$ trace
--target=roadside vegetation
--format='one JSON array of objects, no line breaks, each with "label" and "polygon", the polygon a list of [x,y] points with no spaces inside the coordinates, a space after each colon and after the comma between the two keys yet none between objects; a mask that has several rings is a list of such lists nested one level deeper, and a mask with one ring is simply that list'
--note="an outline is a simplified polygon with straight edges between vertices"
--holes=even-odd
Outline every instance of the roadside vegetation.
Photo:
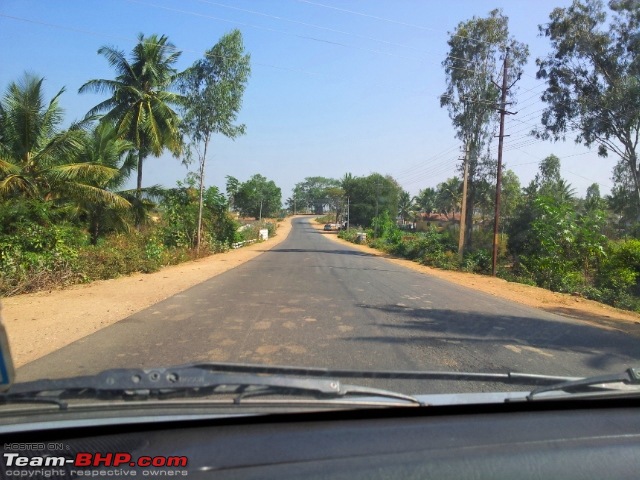
[{"label": "roadside vegetation", "polygon": [[[244,133],[245,125],[234,125],[250,70],[239,30],[226,35],[185,73],[174,69],[180,53],[165,36],[142,36],[130,55],[109,46],[98,50],[114,70],[115,78],[88,80],[79,90],[106,94],[106,99],[90,110],[84,119],[65,128],[62,104],[64,89],[45,99],[44,78],[28,73],[8,84],[0,101],[0,295],[5,296],[142,272],[154,272],[162,267],[229,249],[233,244],[258,238],[258,229],[265,228],[274,236],[276,222],[263,220],[280,215],[280,190],[264,178],[230,182],[226,194],[203,184],[208,144],[213,133],[233,138]],[[143,169],[154,168],[153,158],[165,152],[171,153],[188,165],[195,158],[199,167],[173,188],[143,187]],[[252,216],[257,208],[261,214],[243,221],[236,211]],[[135,188],[125,188],[135,174]]]},{"label": "roadside vegetation", "polygon": [[[497,276],[508,280],[542,287],[555,291],[578,295],[625,309],[640,311],[640,240],[636,239],[640,224],[616,211],[616,197],[601,198],[597,184],[590,187],[585,198],[577,198],[570,186],[560,175],[560,163],[558,157],[550,156],[541,163],[539,175],[526,188],[513,190],[510,196],[505,194],[511,187],[507,184],[501,201],[512,204],[503,210],[511,213],[503,217],[502,232],[499,237]],[[482,215],[477,216],[473,225],[473,247],[464,250],[462,257],[458,251],[460,202],[449,204],[449,182],[444,182],[434,189],[435,195],[424,191],[411,202],[412,222],[402,224],[401,210],[391,211],[386,209],[369,221],[340,232],[339,237],[355,243],[360,233],[366,233],[367,245],[394,255],[434,267],[491,275],[493,224],[482,220]],[[435,201],[425,203],[425,195]],[[518,178],[512,173],[512,181]]]},{"label": "roadside vegetation", "polygon": [[[540,36],[549,39],[551,49],[545,57],[536,59],[537,77],[546,84],[540,99],[545,103],[540,124],[527,133],[533,139],[558,141],[572,135],[577,143],[597,149],[599,156],[615,158],[610,195],[602,196],[597,182],[591,185],[581,199],[561,173],[561,159],[553,154],[539,161],[539,173],[526,187],[512,170],[502,170],[497,239],[497,275],[506,279],[582,296],[622,308],[640,311],[640,158],[637,150],[640,131],[640,65],[637,33],[640,8],[637,2],[607,2],[575,0],[569,7],[553,9],[547,24],[539,26]],[[425,187],[413,198],[392,177],[373,174],[366,177],[345,176],[341,179],[309,178],[298,184],[287,204],[289,209],[327,215],[348,223],[351,228],[340,232],[340,236],[354,242],[365,232],[368,245],[426,265],[486,274],[492,274],[493,226],[497,186],[497,158],[490,148],[497,131],[499,111],[517,103],[517,85],[529,55],[528,47],[510,35],[508,19],[497,9],[485,16],[462,21],[450,34],[448,55],[442,64],[447,86],[441,97],[441,107],[446,108],[465,157],[449,179],[434,187]],[[494,79],[502,77],[507,88],[503,91]]]}]

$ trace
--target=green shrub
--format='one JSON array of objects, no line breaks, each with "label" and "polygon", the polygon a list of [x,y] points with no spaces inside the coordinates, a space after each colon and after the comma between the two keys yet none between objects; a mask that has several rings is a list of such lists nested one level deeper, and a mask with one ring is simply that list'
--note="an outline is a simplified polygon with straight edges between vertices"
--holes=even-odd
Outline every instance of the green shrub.
[{"label": "green shrub", "polygon": [[623,305],[633,305],[632,296],[638,295],[639,291],[638,281],[640,280],[640,240],[631,239],[627,240],[609,242],[606,251],[606,255],[601,262],[595,277],[595,286],[603,292],[603,300],[610,304],[624,308]]},{"label": "green shrub", "polygon": [[461,265],[462,270],[470,272],[487,274],[491,273],[492,267],[492,252],[485,249],[480,249],[473,252],[466,254]]},{"label": "green shrub", "polygon": [[323,216],[317,217],[315,219],[316,223],[323,224],[331,223],[335,223],[335,215],[331,214],[328,214]]},{"label": "green shrub", "polygon": [[338,233],[338,237],[346,240],[355,244],[358,234],[362,231],[356,228],[355,229],[343,230],[342,230]]}]

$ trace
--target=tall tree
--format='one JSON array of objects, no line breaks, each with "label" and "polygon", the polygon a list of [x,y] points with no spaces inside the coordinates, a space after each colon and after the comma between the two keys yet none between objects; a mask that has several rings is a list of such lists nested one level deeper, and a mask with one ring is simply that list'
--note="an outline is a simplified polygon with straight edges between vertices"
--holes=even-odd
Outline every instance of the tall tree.
[{"label": "tall tree", "polygon": [[103,120],[115,125],[119,137],[134,143],[138,155],[137,168],[137,187],[138,197],[142,192],[142,182],[143,162],[148,155],[160,156],[165,148],[177,155],[182,151],[182,141],[179,129],[179,117],[173,109],[181,103],[182,97],[171,90],[177,77],[174,65],[181,54],[164,34],[159,37],[154,34],[148,37],[139,33],[138,44],[134,47],[130,61],[126,58],[125,53],[113,47],[103,46],[97,52],[104,56],[116,73],[116,79],[93,79],[81,86],[79,92],[110,93],[111,97],[92,108],[86,115],[90,118],[104,113]]},{"label": "tall tree", "polygon": [[416,197],[415,201],[421,210],[422,211],[427,214],[431,214],[436,208],[436,201],[437,193],[435,189],[431,187],[427,187],[419,192],[418,196]]},{"label": "tall tree", "polygon": [[446,58],[442,63],[445,69],[447,87],[441,98],[441,106],[447,108],[458,138],[467,146],[468,182],[465,225],[465,248],[470,247],[478,182],[491,174],[493,163],[488,159],[483,159],[482,154],[494,133],[501,92],[492,81],[501,75],[500,70],[508,47],[509,51],[509,67],[508,80],[511,84],[521,73],[528,56],[528,47],[509,36],[508,19],[499,9],[491,11],[487,17],[482,18],[474,17],[470,20],[458,24],[448,40],[449,52]]},{"label": "tall tree", "polygon": [[381,215],[386,212],[390,218],[395,218],[398,208],[398,202],[399,196],[402,190],[395,179],[390,176],[384,176],[378,173],[374,173],[366,177],[355,177],[350,174],[345,175],[340,183],[345,193],[345,197],[349,198],[350,206],[350,221],[353,225],[370,226],[373,220],[377,215]]},{"label": "tall tree", "polygon": [[238,192],[240,184],[239,180],[232,176],[228,175],[224,178],[226,178],[226,191],[227,195],[228,203],[230,210],[235,210],[235,198]]},{"label": "tall tree", "polygon": [[537,132],[538,136],[555,140],[562,139],[569,133],[576,133],[575,141],[588,146],[597,145],[599,154],[604,157],[611,153],[617,155],[632,181],[637,204],[640,205],[640,161],[637,150],[640,133],[640,34],[640,3],[632,0],[613,0],[608,3],[613,15],[609,18],[601,0],[575,0],[568,8],[555,8],[550,15],[550,23],[539,26],[540,33],[551,41],[551,51],[546,58],[537,59],[538,68],[537,77],[546,80],[547,88],[541,97],[548,105],[542,116],[542,130]]},{"label": "tall tree", "polygon": [[403,226],[406,222],[406,220],[410,215],[413,208],[413,200],[410,194],[406,191],[402,191],[399,196],[398,205],[398,215],[401,219]]},{"label": "tall tree", "polygon": [[274,182],[259,174],[252,176],[249,180],[240,184],[235,200],[237,208],[243,216],[251,216],[257,219],[277,215],[281,207],[281,190]]},{"label": "tall tree", "polygon": [[86,200],[81,201],[78,208],[79,216],[85,220],[88,225],[92,244],[96,244],[100,236],[111,231],[126,231],[130,228],[131,206],[136,205],[136,200],[127,192],[116,192],[123,186],[136,164],[133,144],[118,137],[114,126],[105,122],[100,122],[90,131],[86,133],[79,157],[79,162],[105,166],[117,170],[118,173],[108,178],[97,179],[93,182],[94,186],[116,193],[131,203],[126,206],[110,206],[103,203]]},{"label": "tall tree", "polygon": [[439,184],[437,188],[436,205],[437,210],[444,215],[448,219],[450,214],[454,215],[459,210],[462,197],[462,181],[457,177],[453,177]]},{"label": "tall tree", "polygon": [[326,207],[330,206],[331,200],[329,190],[340,186],[340,182],[334,179],[318,176],[316,177],[306,177],[303,182],[297,183],[294,188],[294,198],[297,202],[301,202],[297,206],[299,209],[304,206],[311,210],[318,215],[322,215]]},{"label": "tall tree", "polygon": [[83,149],[84,131],[77,124],[66,130],[60,128],[64,114],[59,104],[59,98],[65,89],[60,90],[49,102],[45,101],[43,90],[43,79],[26,73],[19,81],[10,83],[4,96],[0,101],[0,199],[24,197],[56,202],[72,202],[76,205],[81,202],[103,203],[108,205],[125,207],[129,205],[123,198],[98,186],[102,182],[107,182],[119,174],[118,169],[95,161],[81,161],[80,156]]},{"label": "tall tree", "polygon": [[221,134],[232,140],[245,133],[245,124],[235,125],[242,103],[242,98],[250,73],[250,55],[244,53],[244,49],[241,32],[237,29],[221,37],[219,41],[205,53],[204,58],[197,61],[181,75],[180,88],[184,96],[184,115],[182,127],[191,140],[191,145],[197,154],[199,166],[199,205],[196,247],[199,248],[201,238],[205,167],[209,144],[214,134]]}]

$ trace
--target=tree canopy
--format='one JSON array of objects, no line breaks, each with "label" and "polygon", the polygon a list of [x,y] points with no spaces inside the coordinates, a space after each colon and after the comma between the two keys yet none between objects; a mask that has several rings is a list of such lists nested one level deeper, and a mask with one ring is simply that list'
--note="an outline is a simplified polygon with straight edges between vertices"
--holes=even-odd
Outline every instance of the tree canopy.
[{"label": "tree canopy", "polygon": [[551,41],[551,50],[546,57],[537,59],[538,70],[537,77],[545,80],[548,85],[541,98],[548,105],[542,116],[542,129],[536,133],[539,137],[557,140],[565,138],[567,134],[575,134],[575,141],[588,146],[597,146],[600,156],[616,155],[624,168],[623,176],[628,176],[635,192],[635,203],[640,205],[640,164],[637,150],[640,133],[640,38],[638,31],[640,24],[640,3],[636,1],[614,0],[609,2],[609,13],[600,0],[575,0],[568,8],[556,8],[551,12],[549,24],[539,26],[540,33]]},{"label": "tree canopy", "polygon": [[[528,55],[528,46],[509,36],[508,19],[500,10],[496,9],[491,11],[487,17],[476,17],[464,22],[460,22],[454,31],[450,33],[448,55],[442,63],[445,72],[447,88],[440,98],[441,106],[447,108],[458,138],[464,143],[467,151],[468,177],[465,246],[470,246],[473,224],[474,208],[477,201],[479,185],[489,177],[495,177],[495,167],[492,159],[486,155],[483,159],[484,151],[494,133],[500,101],[500,90],[494,83],[494,79],[500,78],[503,61],[508,51],[509,59],[508,83],[512,83],[521,74]],[[513,96],[513,89],[509,96],[511,102]]]}]

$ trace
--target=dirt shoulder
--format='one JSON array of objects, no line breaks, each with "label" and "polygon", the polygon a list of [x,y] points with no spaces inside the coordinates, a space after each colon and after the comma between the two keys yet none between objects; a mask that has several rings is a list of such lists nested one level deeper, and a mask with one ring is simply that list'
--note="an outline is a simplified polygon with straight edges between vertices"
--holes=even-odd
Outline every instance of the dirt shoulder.
[{"label": "dirt shoulder", "polygon": [[9,337],[14,363],[18,367],[52,352],[121,320],[158,302],[229,270],[258,256],[267,248],[273,248],[287,237],[291,229],[291,217],[279,223],[276,236],[264,242],[223,253],[165,268],[158,272],[147,274],[141,274],[73,286],[63,290],[56,290],[15,296],[2,299],[2,316]]},{"label": "dirt shoulder", "polygon": [[[484,275],[463,272],[443,270],[421,265],[412,261],[391,256],[367,246],[354,244],[345,240],[338,238],[336,232],[323,232],[331,239],[337,242],[357,248],[364,252],[387,259],[389,261],[426,274],[477,290],[498,297],[556,314],[590,323],[600,327],[621,330],[640,335],[640,315],[636,313],[619,309],[584,298],[561,293],[552,292],[542,288],[511,282],[505,280]],[[312,220],[313,227],[321,231],[323,226]]]}]

